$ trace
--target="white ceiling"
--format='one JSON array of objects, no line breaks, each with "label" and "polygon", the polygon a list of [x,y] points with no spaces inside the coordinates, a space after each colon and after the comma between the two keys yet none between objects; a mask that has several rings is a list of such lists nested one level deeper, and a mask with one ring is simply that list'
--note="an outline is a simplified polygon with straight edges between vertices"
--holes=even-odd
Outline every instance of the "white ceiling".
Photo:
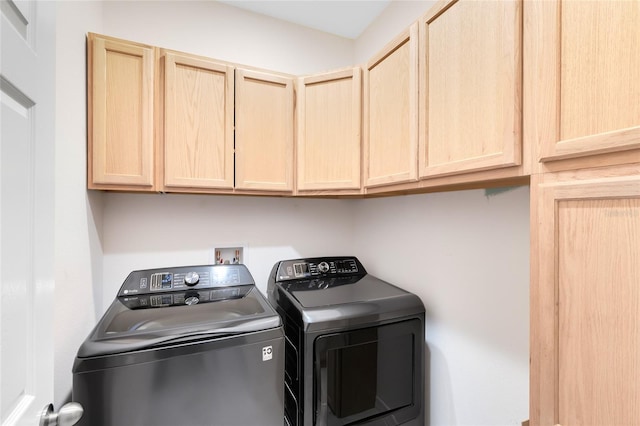
[{"label": "white ceiling", "polygon": [[266,0],[260,1],[238,0],[217,0],[223,3],[236,7],[333,34],[347,38],[356,39],[388,5],[391,0],[350,0],[346,1],[328,0]]}]

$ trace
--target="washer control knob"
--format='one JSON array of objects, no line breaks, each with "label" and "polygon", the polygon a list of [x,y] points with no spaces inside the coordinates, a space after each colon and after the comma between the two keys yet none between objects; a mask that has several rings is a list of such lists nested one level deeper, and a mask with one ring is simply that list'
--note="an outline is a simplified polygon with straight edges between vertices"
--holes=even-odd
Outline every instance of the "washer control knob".
[{"label": "washer control knob", "polygon": [[193,286],[197,284],[198,283],[200,278],[198,273],[193,271],[185,274],[185,279],[184,277],[185,284],[189,286]]},{"label": "washer control knob", "polygon": [[325,273],[329,271],[329,264],[326,262],[320,262],[322,263],[318,264],[318,269],[321,273]]}]

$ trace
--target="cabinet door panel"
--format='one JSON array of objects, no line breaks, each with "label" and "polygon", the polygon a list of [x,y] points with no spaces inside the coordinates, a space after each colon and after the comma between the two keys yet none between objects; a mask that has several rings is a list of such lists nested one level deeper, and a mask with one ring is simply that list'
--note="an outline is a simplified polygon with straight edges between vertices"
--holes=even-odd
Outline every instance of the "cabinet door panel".
[{"label": "cabinet door panel", "polygon": [[610,1],[549,1],[531,9],[530,17],[534,24],[533,31],[540,46],[539,87],[547,88],[536,93],[538,110],[546,113],[540,124],[544,126],[539,157],[543,161],[547,161],[640,148],[640,0]]},{"label": "cabinet door panel", "polygon": [[636,378],[640,364],[640,229],[640,199],[588,199],[560,201],[557,206],[558,222],[558,298],[559,312],[558,325],[559,419],[561,425],[620,425],[636,423],[640,413],[640,382]]},{"label": "cabinet door panel", "polygon": [[248,70],[236,69],[235,101],[235,115],[236,125],[235,146],[236,154],[235,158],[236,188],[275,191],[293,191],[294,90],[292,79]]},{"label": "cabinet door panel", "polygon": [[521,159],[521,1],[456,1],[440,2],[422,21],[420,41],[421,105],[420,154],[420,177],[427,177],[518,165]]},{"label": "cabinet door panel", "polygon": [[535,230],[532,265],[539,265],[532,281],[532,397],[534,401],[531,412],[533,424],[592,425],[612,425],[635,424],[640,415],[640,382],[636,379],[640,364],[640,184],[640,177],[636,176],[605,178],[581,182],[541,184],[532,194],[532,205],[538,205],[538,223],[543,225]]},{"label": "cabinet door panel", "polygon": [[325,190],[360,189],[360,164],[361,92],[361,79],[359,67],[348,70],[324,74],[300,79],[299,98],[298,177],[298,190]]},{"label": "cabinet door panel", "polygon": [[417,180],[418,116],[418,25],[414,24],[392,42],[379,54],[370,61],[365,72],[365,159],[364,163],[366,180],[365,184],[369,187],[379,185]]},{"label": "cabinet door panel", "polygon": [[223,188],[233,188],[234,166],[233,141],[233,92],[234,76],[232,67],[203,59],[172,53],[164,53],[165,90],[164,95],[164,182],[166,187]]},{"label": "cabinet door panel", "polygon": [[89,188],[97,188],[101,185],[132,186],[151,188],[153,184],[154,136],[153,127],[154,89],[154,51],[152,47],[96,35],[89,34],[88,110],[89,120]]}]

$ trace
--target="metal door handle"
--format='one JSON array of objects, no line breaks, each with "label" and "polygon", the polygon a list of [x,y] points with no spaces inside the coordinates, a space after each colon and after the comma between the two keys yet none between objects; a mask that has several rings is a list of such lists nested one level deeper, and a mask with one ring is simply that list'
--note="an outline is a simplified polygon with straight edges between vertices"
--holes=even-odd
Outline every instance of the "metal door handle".
[{"label": "metal door handle", "polygon": [[69,402],[61,407],[58,413],[54,412],[54,408],[53,404],[49,404],[44,408],[40,418],[39,426],[71,426],[76,424],[81,418],[84,411],[82,405],[76,402]]}]

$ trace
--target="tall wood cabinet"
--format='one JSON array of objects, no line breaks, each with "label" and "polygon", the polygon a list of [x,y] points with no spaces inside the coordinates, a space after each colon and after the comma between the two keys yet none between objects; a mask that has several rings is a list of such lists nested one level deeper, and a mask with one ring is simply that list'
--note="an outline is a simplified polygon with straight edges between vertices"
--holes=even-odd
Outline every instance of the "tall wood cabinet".
[{"label": "tall wood cabinet", "polygon": [[587,426],[592,425],[637,425],[640,410],[640,286],[640,164],[629,166],[535,175],[532,180],[532,215],[531,348],[531,418],[533,425]]},{"label": "tall wood cabinet", "polygon": [[156,53],[153,47],[137,43],[133,43],[89,33],[87,43],[88,91],[88,189],[99,189],[154,190],[154,86],[157,82],[155,63]]},{"label": "tall wood cabinet", "polygon": [[386,47],[369,61],[364,72],[364,92],[365,98],[363,116],[364,138],[364,183],[366,187],[417,180],[418,118],[418,25],[415,23],[389,43]]},{"label": "tall wood cabinet", "polygon": [[534,151],[531,182],[531,424],[572,426],[637,424],[640,417],[640,263],[640,27],[640,1],[556,1],[525,1],[525,93],[525,141]]},{"label": "tall wood cabinet", "polygon": [[359,193],[361,178],[361,72],[358,67],[311,76],[299,78],[298,91],[297,187],[298,192],[313,191],[321,191]]},{"label": "tall wood cabinet", "polygon": [[452,0],[438,2],[420,21],[420,132],[419,167],[420,177],[427,178],[519,165],[522,161],[521,148],[521,105],[522,99],[521,66],[522,2],[518,0],[492,1],[463,1]]}]

